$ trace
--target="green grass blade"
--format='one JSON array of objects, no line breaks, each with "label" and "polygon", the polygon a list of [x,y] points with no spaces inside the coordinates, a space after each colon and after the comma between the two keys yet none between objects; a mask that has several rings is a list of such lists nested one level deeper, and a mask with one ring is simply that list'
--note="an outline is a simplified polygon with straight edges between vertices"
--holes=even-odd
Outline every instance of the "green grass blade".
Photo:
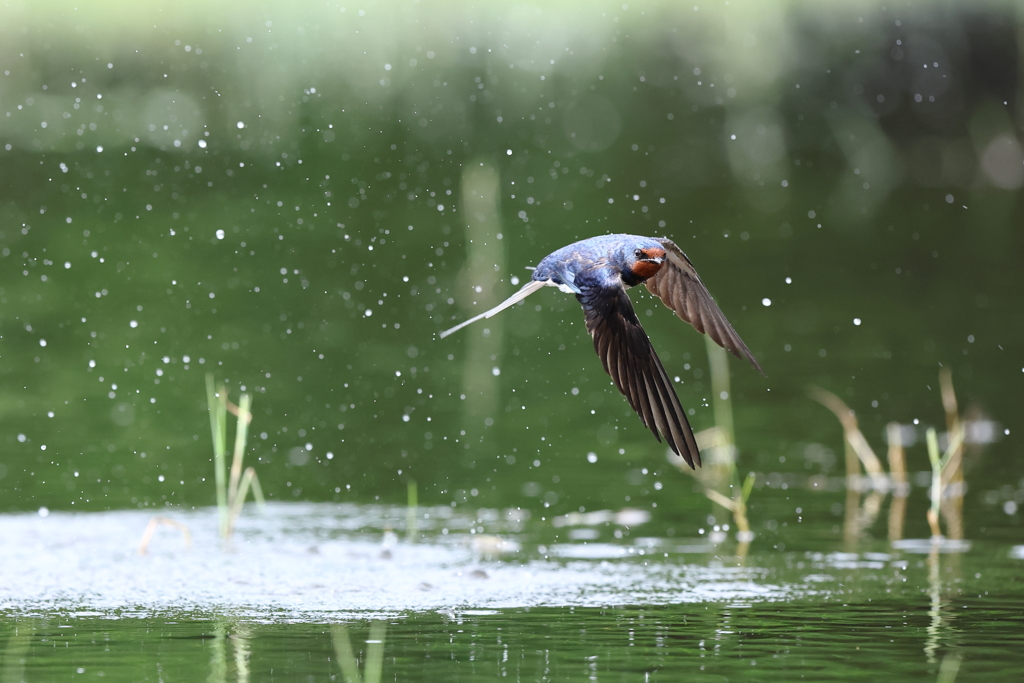
[{"label": "green grass blade", "polygon": [[754,472],[750,472],[746,478],[743,484],[741,496],[742,496],[741,500],[745,503],[748,499],[755,483],[756,479],[756,475]]},{"label": "green grass blade", "polygon": [[234,506],[238,492],[238,488],[242,474],[244,453],[247,440],[248,425],[250,421],[251,395],[247,394],[242,394],[239,401],[233,456],[228,487],[228,497],[229,505]]},{"label": "green grass blade", "polygon": [[213,375],[207,373],[206,380],[208,406],[210,417],[214,454],[215,480],[217,503],[222,537],[226,536],[228,524],[228,505],[226,471],[226,423],[224,403],[218,398]]},{"label": "green grass blade", "polygon": [[246,471],[252,473],[251,482],[251,486],[254,499],[261,507],[265,505],[265,499],[257,476],[256,475],[254,468],[250,467]]},{"label": "green grass blade", "polygon": [[960,448],[965,437],[965,429],[962,424],[955,434],[951,435],[949,444],[947,449],[941,460],[941,469],[945,469],[955,452]]},{"label": "green grass blade", "polygon": [[705,335],[706,349],[709,362],[710,382],[712,390],[712,404],[715,423],[723,432],[729,446],[735,445],[733,412],[732,407],[730,385],[730,371],[728,363],[728,353],[709,337]]},{"label": "green grass blade", "polygon": [[931,500],[931,508],[934,513],[938,514],[941,499],[942,489],[941,480],[942,462],[940,457],[936,432],[934,428],[928,428],[926,435],[927,448],[932,470],[932,478],[930,494]]},{"label": "green grass blade", "polygon": [[236,522],[241,512],[242,507],[245,501],[245,497],[255,473],[252,467],[248,468],[240,479],[239,486],[230,508],[229,515],[228,535],[230,536],[233,531]]}]

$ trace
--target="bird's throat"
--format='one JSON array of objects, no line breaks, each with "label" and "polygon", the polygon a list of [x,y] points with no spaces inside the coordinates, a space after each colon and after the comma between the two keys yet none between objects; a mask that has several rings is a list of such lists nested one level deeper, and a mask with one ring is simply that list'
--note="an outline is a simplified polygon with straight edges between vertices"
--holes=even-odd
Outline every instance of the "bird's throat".
[{"label": "bird's throat", "polygon": [[631,269],[634,276],[640,281],[644,281],[658,273],[663,266],[663,262],[655,262],[642,260],[638,260],[633,265]]}]

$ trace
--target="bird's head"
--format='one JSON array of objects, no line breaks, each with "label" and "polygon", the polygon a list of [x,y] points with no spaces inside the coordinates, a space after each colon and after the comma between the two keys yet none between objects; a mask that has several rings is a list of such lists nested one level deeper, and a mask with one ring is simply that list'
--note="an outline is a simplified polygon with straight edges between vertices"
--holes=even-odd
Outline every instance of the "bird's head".
[{"label": "bird's head", "polygon": [[638,244],[633,247],[631,252],[627,257],[627,263],[632,274],[641,281],[648,279],[658,273],[665,262],[666,250],[657,242]]}]

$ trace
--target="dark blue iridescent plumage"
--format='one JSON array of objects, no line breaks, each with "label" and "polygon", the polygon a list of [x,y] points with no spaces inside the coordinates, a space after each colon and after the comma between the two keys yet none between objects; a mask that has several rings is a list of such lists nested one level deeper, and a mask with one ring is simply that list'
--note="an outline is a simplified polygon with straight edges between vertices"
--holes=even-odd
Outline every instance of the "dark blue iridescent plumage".
[{"label": "dark blue iridescent plumage", "polygon": [[749,350],[733,329],[704,286],[686,255],[669,239],[618,234],[594,237],[565,246],[542,259],[535,269],[531,281],[503,303],[440,334],[442,338],[479,319],[490,317],[546,286],[555,286],[565,292],[574,294],[583,307],[587,326],[605,370],[644,423],[659,440],[664,437],[673,451],[683,457],[691,467],[700,466],[700,456],[693,434],[673,386],[631,305],[625,289],[643,283],[682,319],[739,357],[746,357],[760,372],[760,367]]}]

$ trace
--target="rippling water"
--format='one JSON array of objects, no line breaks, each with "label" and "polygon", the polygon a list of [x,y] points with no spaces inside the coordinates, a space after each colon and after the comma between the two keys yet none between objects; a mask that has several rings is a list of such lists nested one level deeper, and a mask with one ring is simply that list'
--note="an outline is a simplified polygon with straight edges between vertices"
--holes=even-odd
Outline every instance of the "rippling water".
[{"label": "rippling water", "polygon": [[[876,671],[932,681],[942,667],[960,666],[960,681],[1019,670],[1024,664],[1024,591],[1017,580],[1022,567],[1020,548],[990,541],[935,544],[926,539],[887,544],[863,540],[855,550],[837,541],[816,543],[818,550],[778,551],[757,538],[747,549],[724,533],[718,539],[661,536],[656,522],[635,510],[596,511],[588,518],[533,519],[521,510],[422,508],[347,505],[273,503],[247,511],[230,545],[220,544],[215,509],[163,511],[192,532],[189,548],[179,529],[160,526],[143,556],[136,549],[151,515],[140,511],[3,515],[0,519],[0,613],[6,636],[0,681],[37,680],[76,674],[120,680],[269,680],[275,669],[297,677],[339,681],[338,640],[348,639],[359,663],[383,646],[383,680],[532,680],[590,678],[605,680],[683,676],[857,680]],[[374,623],[387,624],[382,643],[366,642]],[[795,530],[776,540],[801,543]]]}]

